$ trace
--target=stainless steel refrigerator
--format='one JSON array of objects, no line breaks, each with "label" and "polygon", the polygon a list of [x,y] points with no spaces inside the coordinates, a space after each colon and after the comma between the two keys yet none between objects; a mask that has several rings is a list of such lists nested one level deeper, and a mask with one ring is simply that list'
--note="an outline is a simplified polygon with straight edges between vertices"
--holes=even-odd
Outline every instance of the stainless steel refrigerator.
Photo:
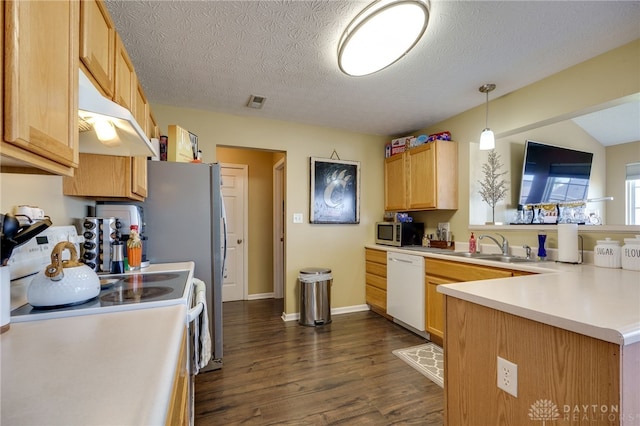
[{"label": "stainless steel refrigerator", "polygon": [[207,293],[207,304],[213,352],[211,362],[201,372],[222,368],[222,287],[226,239],[225,213],[221,189],[220,164],[186,163],[159,161],[148,161],[148,195],[143,203],[147,242],[147,256],[151,263],[195,261],[194,276],[205,282]]}]

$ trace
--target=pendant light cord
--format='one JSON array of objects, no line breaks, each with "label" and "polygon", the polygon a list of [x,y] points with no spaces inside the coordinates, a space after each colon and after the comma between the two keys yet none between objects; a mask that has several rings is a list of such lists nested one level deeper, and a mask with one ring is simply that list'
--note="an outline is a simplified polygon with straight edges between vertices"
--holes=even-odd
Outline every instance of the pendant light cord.
[{"label": "pendant light cord", "polygon": [[489,93],[487,90],[486,95],[486,110],[485,125],[485,129],[488,128],[488,110],[489,108],[488,103],[488,99]]}]

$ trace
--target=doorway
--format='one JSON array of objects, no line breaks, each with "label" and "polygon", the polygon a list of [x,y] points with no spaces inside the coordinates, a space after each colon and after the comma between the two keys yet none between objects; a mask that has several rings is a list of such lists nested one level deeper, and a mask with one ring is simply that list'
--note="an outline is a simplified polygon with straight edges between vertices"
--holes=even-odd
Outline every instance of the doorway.
[{"label": "doorway", "polygon": [[[284,215],[282,219],[281,231],[274,228],[274,218],[285,213],[281,210],[274,207],[274,196],[279,197],[278,205],[284,206],[286,198],[286,152],[261,150],[217,145],[216,150],[217,161],[224,166],[230,164],[246,166],[248,174],[245,184],[245,190],[247,194],[246,211],[246,231],[242,239],[245,252],[245,300],[251,300],[284,297],[284,272],[285,256],[284,249],[280,250],[276,248],[275,240],[283,239],[280,245],[284,246]],[[232,242],[237,242],[238,238],[232,235]],[[276,261],[274,258],[281,255],[281,259]],[[283,278],[277,278],[279,273]],[[277,187],[280,191],[276,195]],[[277,285],[277,281],[283,284]]]},{"label": "doorway", "polygon": [[285,160],[283,158],[274,165],[273,172],[273,228],[274,232],[273,237],[274,251],[273,255],[274,283],[274,298],[279,299],[284,298],[284,275],[285,243],[285,220],[286,214],[284,193],[285,189],[284,185],[285,181]]},{"label": "doorway", "polygon": [[225,268],[223,275],[222,302],[243,300],[247,299],[247,289],[246,276],[247,264],[246,260],[247,256],[246,232],[247,224],[247,196],[246,185],[248,173],[246,165],[241,165],[221,163],[222,193],[226,214],[227,243]]}]

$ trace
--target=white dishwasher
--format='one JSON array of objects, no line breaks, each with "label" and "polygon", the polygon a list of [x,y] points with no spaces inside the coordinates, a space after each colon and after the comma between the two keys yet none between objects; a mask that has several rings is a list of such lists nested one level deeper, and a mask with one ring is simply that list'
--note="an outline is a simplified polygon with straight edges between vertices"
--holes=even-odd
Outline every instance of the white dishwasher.
[{"label": "white dishwasher", "polygon": [[424,257],[388,251],[387,256],[387,313],[392,316],[401,323],[408,325],[418,331],[425,331],[425,280]]}]

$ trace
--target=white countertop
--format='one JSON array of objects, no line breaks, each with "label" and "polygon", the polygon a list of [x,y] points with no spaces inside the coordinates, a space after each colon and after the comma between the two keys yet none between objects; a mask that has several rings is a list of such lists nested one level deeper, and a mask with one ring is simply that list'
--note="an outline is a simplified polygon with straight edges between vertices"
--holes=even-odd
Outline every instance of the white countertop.
[{"label": "white countertop", "polygon": [[[11,322],[9,330],[0,336],[0,425],[164,425],[172,393],[174,376],[186,321],[186,305],[174,301],[170,306],[141,307],[131,310],[25,322]],[[155,264],[134,273],[166,272],[189,270],[189,281],[193,278],[194,262],[178,262]]]},{"label": "white countertop", "polygon": [[185,327],[186,307],[182,305],[173,306],[12,324],[9,330],[0,336],[1,364],[1,383],[0,394],[1,406],[0,423],[4,425],[157,425],[164,424],[171,396],[175,371],[178,360],[182,334]]},{"label": "white countertop", "polygon": [[526,263],[507,263],[451,256],[434,252],[422,252],[376,245],[368,245],[365,247],[391,251],[397,251],[441,259],[537,273],[533,275],[442,285],[438,285],[438,291],[443,294],[550,325],[621,345],[627,345],[640,342],[640,272],[618,269],[600,268],[589,264],[575,265],[559,263],[551,261]]}]

